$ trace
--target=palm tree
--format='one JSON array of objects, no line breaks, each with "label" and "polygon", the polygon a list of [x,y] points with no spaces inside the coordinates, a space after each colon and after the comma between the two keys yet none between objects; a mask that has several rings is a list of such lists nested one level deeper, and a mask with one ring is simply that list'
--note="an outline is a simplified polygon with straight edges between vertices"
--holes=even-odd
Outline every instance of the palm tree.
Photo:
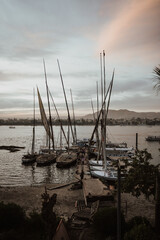
[{"label": "palm tree", "polygon": [[158,93],[160,90],[160,64],[159,67],[155,67],[153,70],[154,75],[154,79],[156,82],[155,86],[154,84],[154,88]]}]

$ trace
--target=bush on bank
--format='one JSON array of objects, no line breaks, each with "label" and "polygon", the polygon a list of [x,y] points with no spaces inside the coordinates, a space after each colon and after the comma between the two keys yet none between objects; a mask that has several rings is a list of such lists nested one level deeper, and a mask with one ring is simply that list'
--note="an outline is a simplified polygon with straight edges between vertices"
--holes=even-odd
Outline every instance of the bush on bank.
[{"label": "bush on bank", "polygon": [[[12,203],[4,204],[4,202],[0,202],[0,240],[32,240],[30,239],[39,240],[48,240],[52,239],[53,235],[58,223],[58,219],[54,213],[48,214],[49,220],[44,217],[45,208],[47,213],[48,210],[48,205],[44,206],[43,205],[42,211],[43,210],[41,214],[36,213],[38,212],[33,212],[28,216],[26,216],[24,209],[16,204]],[[47,203],[50,205],[49,198]]]}]

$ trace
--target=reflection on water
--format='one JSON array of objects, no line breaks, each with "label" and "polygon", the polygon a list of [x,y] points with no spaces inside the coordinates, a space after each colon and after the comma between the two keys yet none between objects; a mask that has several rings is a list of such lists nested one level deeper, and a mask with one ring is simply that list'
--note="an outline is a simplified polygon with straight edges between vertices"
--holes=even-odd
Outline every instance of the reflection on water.
[{"label": "reflection on water", "polygon": [[[12,153],[6,150],[0,150],[0,186],[16,186],[33,185],[49,183],[64,183],[75,180],[74,175],[75,167],[67,169],[62,169],[56,168],[56,163],[49,166],[37,167],[35,163],[31,166],[25,166],[21,164],[22,155],[31,149],[32,130],[32,126],[18,126],[17,125],[15,129],[11,129],[7,126],[0,126],[0,145],[15,145],[25,147],[25,149],[21,149],[20,151]],[[150,153],[152,154],[153,160],[152,159],[153,164],[160,163],[159,153],[160,143],[158,142],[149,142],[145,141],[145,137],[149,135],[160,135],[160,128],[157,126],[148,127],[150,126],[111,126],[107,127],[108,139],[113,142],[127,142],[128,146],[132,146],[135,147],[136,133],[138,133],[138,145],[139,149],[147,148]],[[45,144],[45,134],[44,130],[42,126],[38,126],[36,129],[36,150],[38,151],[39,147]],[[77,129],[78,134],[78,138],[89,138],[93,130],[93,126],[78,126]],[[54,127],[54,134],[57,140],[58,139],[59,131],[59,127]]]}]

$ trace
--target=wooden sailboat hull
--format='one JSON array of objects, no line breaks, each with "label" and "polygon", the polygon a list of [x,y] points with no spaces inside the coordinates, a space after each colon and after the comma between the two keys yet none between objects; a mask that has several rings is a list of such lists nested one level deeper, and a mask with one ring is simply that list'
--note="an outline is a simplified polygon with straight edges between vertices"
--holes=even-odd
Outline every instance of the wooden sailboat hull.
[{"label": "wooden sailboat hull", "polygon": [[74,153],[69,153],[69,155],[66,151],[66,153],[63,153],[57,157],[56,161],[57,165],[55,165],[59,168],[66,168],[71,166],[75,164],[77,160],[77,154],[73,152]]},{"label": "wooden sailboat hull", "polygon": [[54,153],[50,153],[52,154],[42,154],[40,155],[36,158],[37,166],[44,166],[49,165],[56,162],[56,154]]},{"label": "wooden sailboat hull", "polygon": [[27,164],[25,165],[30,164],[31,164],[35,162],[37,157],[37,154],[32,154],[28,153],[30,154],[23,155],[22,160],[22,164]]}]

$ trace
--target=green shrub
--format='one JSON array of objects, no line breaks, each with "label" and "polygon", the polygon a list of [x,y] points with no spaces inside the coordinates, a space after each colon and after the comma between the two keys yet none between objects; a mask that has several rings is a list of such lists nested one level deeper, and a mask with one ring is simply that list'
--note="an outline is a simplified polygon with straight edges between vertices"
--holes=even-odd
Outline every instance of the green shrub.
[{"label": "green shrub", "polygon": [[35,231],[41,232],[43,233],[45,228],[45,224],[40,213],[39,215],[37,212],[33,212],[31,213],[30,214],[28,219],[27,217],[27,226],[30,231],[32,231],[37,232]]},{"label": "green shrub", "polygon": [[4,204],[3,202],[0,202],[0,229],[1,231],[18,227],[24,224],[26,217],[25,213],[22,207],[19,206],[13,203]]},{"label": "green shrub", "polygon": [[[101,235],[101,237],[115,236],[117,232],[117,209],[115,208],[101,208],[103,209],[99,209],[98,212],[94,215],[93,222],[93,227],[97,235]],[[124,230],[125,224],[125,222],[123,214],[121,214],[121,219],[122,233],[122,235]]]},{"label": "green shrub", "polygon": [[138,225],[136,224],[131,230],[124,235],[124,240],[149,240],[153,239],[151,240],[156,240],[157,238],[155,233],[151,227],[144,224],[140,224]]},{"label": "green shrub", "polygon": [[145,225],[151,227],[151,225],[147,218],[140,216],[136,216],[134,217],[130,220],[128,221],[126,225],[127,225],[127,231],[129,231],[136,225],[144,224]]}]

